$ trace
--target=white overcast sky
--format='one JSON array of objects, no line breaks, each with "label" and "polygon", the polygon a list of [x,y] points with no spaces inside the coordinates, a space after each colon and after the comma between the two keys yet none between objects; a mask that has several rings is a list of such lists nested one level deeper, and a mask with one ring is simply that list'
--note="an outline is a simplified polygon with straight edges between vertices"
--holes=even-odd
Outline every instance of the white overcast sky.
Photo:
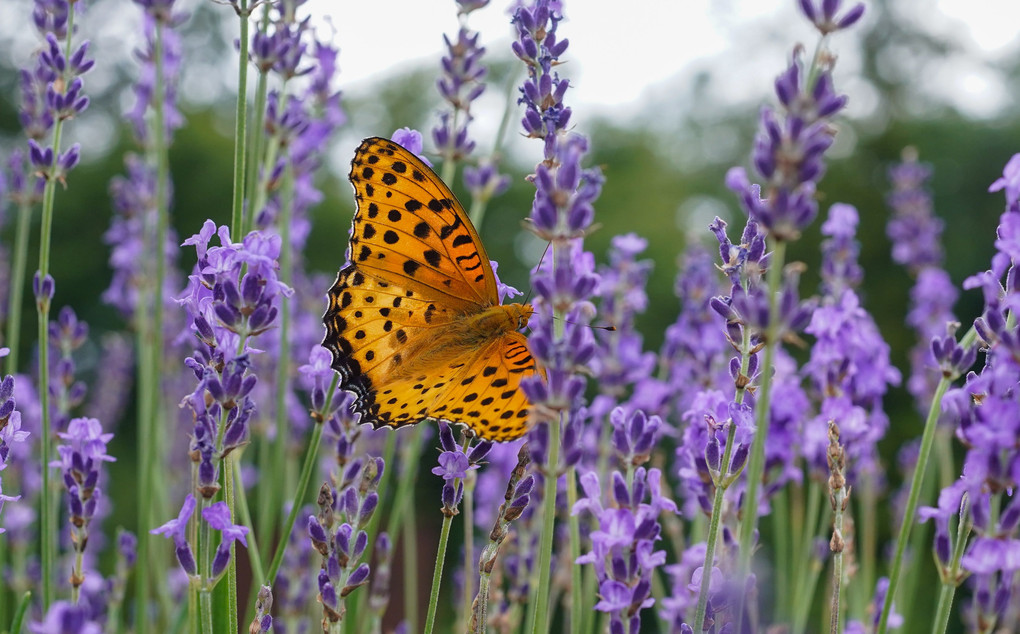
[{"label": "white overcast sky", "polygon": [[[788,27],[791,47],[798,40],[811,45],[815,36],[795,11],[795,0],[639,0],[629,3],[607,0],[565,0],[566,21],[560,26],[560,34],[570,39],[569,65],[560,68],[572,80],[571,102],[578,111],[614,109],[623,111],[668,79],[683,78],[686,72],[713,59],[736,66],[755,65],[754,51],[741,48],[740,36],[765,23],[774,30],[779,24]],[[312,12],[330,16],[341,48],[342,83],[346,90],[367,91],[375,78],[388,76],[415,64],[437,63],[442,51],[441,33],[455,33],[458,26],[453,0],[377,0],[368,2],[311,0]],[[993,63],[1020,54],[1020,2],[1013,0],[895,0],[894,10],[920,23],[934,36],[961,44],[971,55],[950,63],[931,78],[932,92],[952,95],[962,109],[976,116],[991,114],[1011,96],[995,81]],[[489,51],[507,47],[512,33],[504,2],[495,3],[470,15],[469,27],[479,31]],[[782,67],[776,60],[759,60],[764,71],[761,86],[767,89]],[[831,46],[839,52],[839,36]],[[842,58],[840,70],[847,73]]]}]

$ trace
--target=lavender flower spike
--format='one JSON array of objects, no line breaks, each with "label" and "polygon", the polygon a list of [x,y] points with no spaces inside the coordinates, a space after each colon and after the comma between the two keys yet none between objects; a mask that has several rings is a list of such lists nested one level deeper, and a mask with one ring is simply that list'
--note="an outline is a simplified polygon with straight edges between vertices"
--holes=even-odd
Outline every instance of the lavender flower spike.
[{"label": "lavender flower spike", "polygon": [[829,122],[846,104],[848,98],[835,92],[830,68],[819,68],[812,84],[807,84],[811,72],[803,66],[799,52],[794,52],[789,68],[775,80],[775,89],[780,105],[779,111],[767,106],[761,109],[759,130],[752,154],[752,162],[764,181],[764,185],[752,185],[743,168],[733,168],[727,175],[727,186],[736,193],[746,212],[764,227],[774,239],[785,241],[796,240],[804,228],[814,220],[818,210],[814,196],[816,184],[825,172],[824,153],[832,145],[834,132]]}]

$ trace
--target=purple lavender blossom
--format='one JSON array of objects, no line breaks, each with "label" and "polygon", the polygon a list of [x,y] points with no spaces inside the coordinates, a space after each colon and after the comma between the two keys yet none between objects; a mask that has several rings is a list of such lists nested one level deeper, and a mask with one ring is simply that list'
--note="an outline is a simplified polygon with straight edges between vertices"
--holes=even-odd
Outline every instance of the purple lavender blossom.
[{"label": "purple lavender blossom", "polygon": [[[177,86],[179,82],[182,57],[182,41],[176,29],[188,19],[187,13],[175,12],[175,0],[133,0],[144,10],[143,29],[145,40],[145,48],[136,51],[136,56],[140,62],[140,75],[133,88],[136,101],[134,107],[124,115],[132,125],[136,140],[144,146],[151,142],[153,134],[147,115],[155,110],[158,104],[162,109],[165,143],[169,145],[174,131],[184,125],[184,117],[177,107]],[[161,67],[161,84],[157,85],[157,62]],[[155,59],[158,53],[162,54],[162,60]],[[157,37],[160,42],[157,47]]]},{"label": "purple lavender blossom", "polygon": [[[732,168],[726,178],[727,186],[737,194],[746,213],[763,226],[774,239],[784,241],[796,240],[803,229],[813,221],[818,211],[814,195],[816,185],[825,172],[824,154],[834,140],[830,121],[846,105],[847,97],[836,93],[833,85],[831,68],[820,67],[814,75],[803,67],[799,52],[795,50],[789,68],[775,80],[775,89],[780,105],[780,113],[768,105],[761,109],[760,126],[751,160],[764,181],[763,185],[752,184],[743,168]],[[801,5],[810,19],[832,20],[831,3],[826,4],[819,17],[812,9],[810,0],[804,0]]]},{"label": "purple lavender blossom", "polygon": [[882,407],[882,399],[888,386],[899,384],[900,375],[889,359],[889,350],[870,314],[862,308],[853,288],[860,280],[855,235],[858,213],[852,206],[837,204],[830,209],[830,215],[822,230],[830,237],[823,248],[823,287],[825,294],[806,331],[816,337],[809,360],[804,369],[821,398],[820,415],[808,425],[814,429],[813,444],[805,447],[806,458],[813,467],[823,472],[827,469],[825,462],[825,442],[820,437],[822,428],[827,429],[830,419],[839,424],[841,438],[849,457],[851,483],[862,473],[867,473],[874,483],[881,475],[876,446],[888,427],[888,420]]},{"label": "purple lavender blossom", "polygon": [[[68,15],[75,5],[62,0],[37,0],[33,16],[35,24],[45,41],[34,60],[34,67],[20,72],[21,106],[19,114],[22,126],[29,138],[29,159],[44,179],[63,183],[68,172],[78,163],[80,148],[78,143],[63,151],[47,145],[47,139],[57,122],[73,118],[83,113],[89,105],[89,99],[84,93],[84,83],[81,77],[93,67],[95,61],[88,58],[89,42],[84,42],[76,48],[66,46]],[[64,50],[72,50],[69,56]]]},{"label": "purple lavender blossom", "polygon": [[[971,573],[974,595],[966,619],[992,629],[1003,616],[1012,591],[1011,580],[1020,566],[1020,500],[1016,489],[1020,484],[1020,451],[1015,440],[1020,434],[1020,392],[1016,388],[1020,375],[1020,327],[1007,318],[1008,312],[1020,307],[1020,281],[1010,243],[1002,238],[1018,214],[1017,200],[1020,192],[1012,183],[1017,162],[1016,156],[1007,166],[1004,177],[992,185],[992,189],[1006,189],[1006,211],[1002,215],[991,269],[966,279],[964,289],[982,289],[985,303],[984,312],[973,324],[986,349],[983,369],[968,374],[965,386],[948,391],[942,401],[944,417],[956,426],[956,435],[967,448],[961,479],[940,496],[939,509],[924,509],[925,516],[936,517],[937,538],[950,511],[965,491],[970,503],[975,538],[968,545],[961,561],[962,568]],[[962,373],[974,358],[960,350],[953,337],[933,342],[933,353],[937,360],[942,356],[944,377],[951,379]]]},{"label": "purple lavender blossom", "polygon": [[[273,624],[279,631],[279,626],[286,623],[295,623],[307,618],[314,596],[317,571],[319,567],[319,557],[301,526],[294,526],[288,539],[280,572],[274,582],[274,595],[279,621]],[[307,517],[313,513],[312,507],[308,506],[300,510],[299,517]]]},{"label": "purple lavender blossom", "polygon": [[725,356],[728,349],[724,317],[710,308],[711,297],[721,295],[724,290],[718,281],[710,252],[699,245],[691,245],[686,251],[674,288],[682,306],[675,322],[667,328],[664,343],[659,355],[660,373],[667,376],[666,383],[669,396],[669,411],[681,413],[689,409],[697,390],[724,383],[728,375]]},{"label": "purple lavender blossom", "polygon": [[[0,383],[0,471],[5,470],[8,466],[14,444],[23,444],[31,433],[22,429],[21,412],[16,409],[16,401],[14,393],[15,385],[15,380],[13,376],[7,374]],[[4,495],[0,488],[0,514],[2,514],[4,502],[18,501],[21,496]],[[0,347],[0,357],[5,356],[9,350]],[[0,534],[6,531],[0,524]]]},{"label": "purple lavender blossom", "polygon": [[911,308],[906,321],[917,332],[917,342],[910,352],[911,372],[907,382],[908,389],[914,397],[917,410],[923,414],[928,409],[941,373],[930,344],[933,338],[945,336],[947,324],[955,321],[952,308],[959,294],[942,265],[943,255],[941,244],[943,222],[934,215],[931,197],[926,186],[932,172],[930,166],[918,162],[915,149],[909,147],[903,151],[903,162],[890,168],[888,174],[894,190],[887,196],[887,202],[894,212],[887,225],[887,234],[893,242],[893,259],[906,267],[917,279],[911,291]]},{"label": "purple lavender blossom", "polygon": [[202,509],[202,518],[214,529],[221,532],[221,539],[214,556],[210,574],[213,579],[217,578],[225,571],[230,560],[233,543],[238,540],[247,548],[248,527],[232,524],[230,510],[226,503],[221,501]]},{"label": "purple lavender blossom", "polygon": [[193,495],[188,494],[184,502],[177,518],[170,520],[157,528],[150,530],[150,534],[159,535],[173,539],[175,544],[175,554],[182,569],[188,576],[197,574],[197,567],[193,552],[187,540],[187,530],[188,524],[197,504]]},{"label": "purple lavender blossom", "polygon": [[63,429],[68,426],[72,411],[83,402],[87,389],[86,384],[76,379],[76,365],[72,354],[85,343],[88,332],[88,326],[84,321],[79,321],[73,309],[67,306],[60,310],[57,321],[49,323],[50,358],[50,392],[54,397],[51,414],[51,424],[54,429]]},{"label": "purple lavender blossom", "polygon": [[466,453],[462,447],[454,441],[453,430],[446,421],[440,421],[439,432],[439,437],[442,450],[438,459],[439,466],[432,469],[433,474],[439,476],[443,479],[442,497],[442,510],[445,516],[451,517],[459,513],[458,508],[463,497],[464,487],[463,481],[467,476],[467,472],[477,469],[479,464],[491,450],[493,443],[489,441],[480,441]]},{"label": "purple lavender blossom", "polygon": [[370,571],[369,564],[360,561],[368,545],[369,537],[365,530],[378,506],[379,500],[377,490],[385,466],[382,459],[369,456],[355,459],[345,466],[336,482],[335,488],[326,483],[320,488],[318,514],[307,516],[307,533],[314,547],[322,557],[322,564],[318,576],[319,601],[322,606],[324,620],[335,623],[342,619],[346,609],[343,599],[356,589],[369,581]]},{"label": "purple lavender blossom", "polygon": [[598,578],[600,599],[594,609],[610,614],[610,631],[622,634],[636,634],[640,628],[640,611],[653,605],[655,600],[651,596],[651,579],[654,569],[665,562],[665,552],[653,550],[662,530],[657,517],[663,512],[677,513],[677,506],[661,492],[661,471],[639,467],[634,470],[630,486],[621,472],[613,471],[611,479],[611,502],[604,506],[598,476],[592,471],[581,476],[581,484],[585,497],[578,501],[570,512],[575,515],[585,511],[593,514],[598,528],[591,533],[592,551],[577,559],[576,564],[593,563]]},{"label": "purple lavender blossom", "polygon": [[[585,381],[574,369],[583,366],[594,356],[595,348],[592,332],[587,326],[595,312],[589,301],[598,285],[592,254],[584,252],[579,238],[590,224],[594,213],[592,205],[601,190],[602,176],[597,170],[584,170],[580,163],[587,149],[587,141],[581,136],[565,135],[560,138],[547,136],[546,150],[554,149],[553,167],[543,162],[536,167],[535,181],[537,190],[531,217],[536,234],[554,243],[553,255],[547,265],[535,270],[531,280],[536,293],[535,310],[529,344],[536,359],[547,371],[546,381],[539,378],[522,381],[522,387],[537,411],[546,420],[554,418],[549,412],[568,412],[572,419],[580,405]],[[553,312],[565,317],[562,336],[554,335]],[[517,20],[524,20],[526,9],[521,9]],[[532,450],[539,448],[540,442],[535,442]],[[543,11],[544,4],[540,3],[537,11]]]},{"label": "purple lavender blossom", "polygon": [[472,120],[471,105],[485,90],[484,80],[488,70],[480,61],[486,50],[478,44],[479,34],[462,26],[455,40],[443,35],[447,51],[442,60],[443,75],[437,80],[437,87],[441,96],[449,105],[449,110],[440,114],[440,122],[432,132],[433,141],[444,161],[458,161],[471,154],[476,143],[468,138],[468,125]]},{"label": "purple lavender blossom", "polygon": [[394,131],[391,136],[392,140],[414,154],[431,168],[432,166],[431,162],[423,155],[423,140],[422,135],[419,131],[406,127]]},{"label": "purple lavender blossom", "polygon": [[30,624],[30,630],[35,634],[102,634],[104,628],[90,617],[88,606],[82,605],[75,605],[66,601],[56,601],[51,605],[42,622],[34,622]]},{"label": "purple lavender blossom", "polygon": [[849,27],[856,23],[862,16],[865,10],[865,4],[860,2],[851,7],[841,15],[837,15],[841,8],[842,0],[816,0],[799,0],[799,4],[802,11],[815,26],[823,36]]},{"label": "purple lavender blossom", "polygon": [[101,342],[102,356],[98,365],[101,370],[97,375],[90,399],[85,408],[87,417],[107,421],[112,425],[119,421],[127,405],[134,379],[134,361],[132,344],[125,335],[118,333],[105,333]]},{"label": "purple lavender blossom", "polygon": [[608,265],[599,269],[598,295],[601,299],[601,314],[615,327],[614,331],[597,331],[598,350],[591,360],[591,367],[602,393],[611,395],[621,401],[639,383],[649,379],[655,366],[655,354],[643,350],[642,337],[635,327],[635,317],[647,309],[648,299],[645,289],[652,267],[651,260],[637,260],[638,255],[647,248],[647,241],[632,233],[612,238]]}]

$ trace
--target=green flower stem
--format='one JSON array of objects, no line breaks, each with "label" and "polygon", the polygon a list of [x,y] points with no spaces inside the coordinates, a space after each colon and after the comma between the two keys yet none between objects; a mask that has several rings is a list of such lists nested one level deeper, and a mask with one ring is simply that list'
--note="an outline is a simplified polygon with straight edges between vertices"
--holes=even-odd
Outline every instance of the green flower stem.
[{"label": "green flower stem", "polygon": [[[764,453],[768,430],[768,416],[771,398],[772,378],[775,350],[777,345],[778,324],[776,318],[779,287],[785,263],[786,242],[782,241],[774,241],[767,274],[769,309],[769,323],[766,329],[761,384],[757,394],[756,415],[756,432],[753,439],[747,469],[747,488],[745,492],[739,534],[739,546],[740,560],[738,570],[741,577],[749,571],[752,552],[752,541],[758,518],[758,492],[764,476]],[[736,631],[739,634],[742,620],[738,620]],[[743,611],[741,606],[737,613]]]},{"label": "green flower stem", "polygon": [[[273,559],[265,578],[265,585],[273,585],[277,574],[282,563],[284,552],[302,503],[306,496],[313,472],[317,463],[317,459],[323,431],[323,423],[316,421],[314,425],[306,452],[292,506],[282,529]],[[323,407],[328,407],[339,381],[339,376],[335,374],[327,395],[327,404]]]},{"label": "green flower stem", "polygon": [[[775,552],[775,582],[777,588],[792,588],[790,579],[791,575],[791,557],[790,553],[792,544],[800,544],[792,536],[793,530],[791,526],[788,495],[790,487],[785,487],[774,496],[772,504],[774,510],[770,515],[773,528],[773,545]],[[786,622],[789,618],[790,604],[794,593],[790,592],[784,597],[777,597],[776,608],[776,622]]]},{"label": "green flower stem", "polygon": [[[280,294],[279,355],[276,368],[275,388],[275,420],[276,434],[269,453],[269,469],[266,473],[281,474],[285,472],[288,420],[286,398],[289,391],[291,371],[291,299]],[[292,168],[288,165],[282,177],[283,185],[280,214],[278,225],[281,239],[281,247],[279,259],[280,268],[279,275],[281,281],[287,284],[293,283],[293,249],[291,239],[291,228],[294,199],[294,176]],[[259,526],[265,536],[272,535],[273,519],[282,508],[283,493],[287,485],[286,478],[267,478],[268,482],[261,501]],[[257,592],[258,584],[254,586]]]},{"label": "green flower stem", "polygon": [[417,618],[419,614],[418,579],[417,530],[417,517],[415,513],[415,498],[411,495],[404,503],[403,509],[406,517],[399,525],[398,532],[402,531],[404,535],[402,542],[402,550],[406,572],[403,580],[404,602],[404,619],[410,632],[417,631]]},{"label": "green flower stem", "polygon": [[479,580],[479,588],[478,593],[475,599],[473,620],[474,628],[467,631],[471,634],[485,634],[487,629],[487,602],[488,602],[491,573],[483,569],[480,571]]},{"label": "green flower stem", "polygon": [[[141,463],[138,495],[139,523],[138,537],[139,543],[138,561],[142,562],[137,573],[137,589],[136,608],[143,611],[150,597],[150,583],[155,582],[160,595],[167,594],[163,575],[151,575],[151,571],[159,568],[155,561],[148,530],[154,523],[156,497],[153,493],[156,474],[162,472],[161,427],[159,423],[162,411],[160,381],[163,374],[163,328],[164,318],[162,285],[166,272],[166,262],[164,247],[167,238],[169,219],[168,201],[169,177],[169,165],[165,123],[164,97],[166,88],[163,48],[163,25],[157,22],[154,41],[155,89],[152,128],[154,142],[148,159],[155,164],[156,177],[155,206],[156,213],[153,252],[156,263],[150,283],[151,319],[141,314],[139,320],[146,323],[139,328],[143,350],[144,365],[139,366],[138,375],[145,398],[140,401],[138,452]],[[146,310],[140,305],[135,311]],[[141,625],[143,618],[136,621]]]},{"label": "green flower stem", "polygon": [[[723,505],[724,492],[736,478],[738,474],[727,475],[730,463],[736,428],[730,423],[723,457],[721,462],[722,472],[718,477],[713,476],[715,488],[712,511],[710,518],[707,538],[705,562],[703,568],[702,584],[699,590],[699,598],[695,614],[694,632],[701,632],[707,607],[707,602],[715,551]],[[750,332],[744,328],[740,350],[741,354],[740,377],[746,376],[749,368],[751,352]],[[735,403],[742,403],[746,393],[746,385],[738,381],[735,387]]]},{"label": "green flower stem", "polygon": [[6,361],[6,374],[15,374],[19,367],[19,359],[24,286],[25,280],[29,237],[33,205],[26,199],[18,202],[18,218],[16,226],[15,243],[12,264],[10,296],[8,302],[8,316],[6,345],[11,349]]},{"label": "green flower stem", "polygon": [[736,430],[735,425],[731,424],[728,431],[726,445],[721,463],[721,472],[716,480],[712,511],[707,538],[705,559],[694,619],[694,632],[702,632],[705,618],[714,558],[723,506],[723,499],[726,489],[732,481],[726,474],[729,467]]},{"label": "green flower stem", "polygon": [[[267,100],[268,86],[268,72],[260,69],[256,83],[254,107],[251,113],[252,124],[245,187],[245,199],[252,202],[255,197],[255,189],[257,185],[259,169],[266,139],[264,131],[264,119]],[[271,3],[263,3],[262,23],[267,24]]]},{"label": "green flower stem", "polygon": [[30,591],[26,591],[22,596],[21,600],[18,604],[11,626],[10,632],[17,634],[23,631],[23,624],[25,615],[31,602],[32,594]]},{"label": "green flower stem", "polygon": [[246,148],[247,136],[247,81],[249,46],[249,21],[250,11],[248,0],[239,0],[235,8],[240,20],[238,78],[238,91],[235,118],[234,170],[233,175],[233,197],[231,223],[232,239],[236,242],[242,239],[244,204]]},{"label": "green flower stem", "polygon": [[530,612],[530,622],[526,631],[535,634],[546,629],[551,611],[549,606],[551,573],[552,550],[555,534],[557,480],[559,460],[562,414],[558,419],[549,423],[549,437],[547,462],[545,466],[542,517],[543,521],[540,538],[540,548],[536,562],[539,574],[536,609]]},{"label": "green flower stem", "polygon": [[[236,496],[237,510],[242,525],[246,526],[249,530],[246,537],[247,545],[246,549],[252,572],[252,577],[257,580],[265,578],[261,556],[252,522],[250,511],[246,496],[242,488]],[[235,481],[242,482],[241,465],[240,459],[232,460]],[[252,610],[254,610],[254,602],[252,602]]]},{"label": "green flower stem", "polygon": [[198,591],[200,611],[200,626],[202,634],[212,634],[214,631],[213,624],[212,591],[208,588],[203,588]]},{"label": "green flower stem", "polygon": [[[954,377],[944,377],[937,384],[925,424],[917,463],[912,477],[910,490],[904,514],[904,520],[900,525],[893,562],[889,577],[889,584],[876,630],[877,634],[886,634],[892,603],[895,597],[902,566],[903,557],[921,495],[924,478],[935,435],[942,399]],[[959,346],[968,347],[976,340],[976,331],[972,327],[960,341]]]},{"label": "green flower stem", "polygon": [[396,540],[401,532],[403,520],[408,510],[408,504],[413,501],[414,486],[417,476],[417,470],[424,444],[423,430],[419,426],[413,429],[403,450],[402,469],[398,482],[393,506],[386,525],[386,531],[392,540]]},{"label": "green flower stem", "polygon": [[[424,444],[424,428],[419,425],[412,429],[403,447],[401,461],[403,468],[399,476],[393,504],[386,525],[386,531],[393,544],[397,543],[402,531],[408,536],[403,542],[404,565],[407,569],[404,576],[405,619],[408,624],[408,631],[416,631],[417,611],[417,565],[415,520],[413,511],[414,507],[414,486]],[[397,432],[391,432],[387,442],[387,450],[392,451],[388,444]],[[384,479],[393,465],[387,464]]]},{"label": "green flower stem", "polygon": [[[438,604],[439,593],[446,551],[454,514],[444,515],[433,574],[428,609],[425,624],[425,634],[429,634],[433,632]],[[453,485],[457,487],[457,479]]]},{"label": "green flower stem", "polygon": [[462,613],[461,618],[462,627],[460,631],[467,631],[467,625],[470,619],[474,592],[474,576],[470,573],[472,565],[476,562],[474,546],[474,492],[477,481],[476,471],[468,471],[465,480],[463,507],[465,578],[461,609]]},{"label": "green flower stem", "polygon": [[[227,616],[228,632],[238,631],[238,621],[237,610],[238,604],[237,587],[236,542],[230,542],[230,557],[225,574],[227,583]],[[230,513],[230,522],[234,523],[236,515],[235,508],[236,504],[235,471],[234,466],[237,462],[238,454],[232,453],[225,459],[224,472],[225,487],[224,494]]]},{"label": "green flower stem", "polygon": [[801,634],[805,629],[821,568],[816,558],[812,555],[814,538],[818,535],[818,530],[823,514],[823,494],[820,484],[814,479],[809,479],[807,490],[807,510],[805,514],[805,531],[801,539],[796,570],[797,578],[793,585],[794,591],[791,633]]},{"label": "green flower stem", "polygon": [[[50,298],[42,297],[37,299],[37,332],[39,351],[38,367],[39,371],[38,391],[41,411],[42,484],[40,508],[41,574],[42,606],[43,612],[47,611],[53,599],[53,572],[56,536],[56,518],[50,471],[53,431],[50,425],[49,354],[48,319],[50,307]],[[45,280],[49,272],[49,262],[56,180],[50,175],[46,181],[43,198],[39,272],[40,281]],[[63,120],[58,120],[54,126],[53,148],[55,156],[59,155]],[[69,20],[68,33],[73,32]]]},{"label": "green flower stem", "polygon": [[[443,164],[441,174],[442,181],[452,188],[457,169],[457,161],[451,156],[443,155]],[[450,128],[456,136],[456,133],[458,121],[459,109],[455,108],[453,111],[451,124]]]},{"label": "green flower stem", "polygon": [[581,591],[582,587],[582,567],[574,562],[581,556],[580,522],[578,516],[573,513],[574,506],[578,500],[576,467],[571,466],[567,469],[566,478],[566,491],[568,504],[571,566],[571,601],[570,630],[571,634],[581,634],[585,612],[591,610],[588,605],[587,597],[592,596]]},{"label": "green flower stem", "polygon": [[932,634],[945,634],[952,608],[955,592],[964,577],[961,573],[960,562],[966,546],[971,529],[970,512],[970,507],[965,497],[960,514],[956,538],[950,567],[943,579],[932,628]]},{"label": "green flower stem", "polygon": [[872,477],[868,474],[863,474],[861,485],[855,488],[856,495],[860,497],[857,509],[860,519],[855,524],[855,532],[860,536],[857,557],[860,562],[860,575],[855,581],[855,594],[860,602],[859,611],[855,612],[855,616],[863,618],[870,594],[875,586],[876,575],[877,537],[877,519],[874,510],[879,506],[876,497],[877,488]]}]

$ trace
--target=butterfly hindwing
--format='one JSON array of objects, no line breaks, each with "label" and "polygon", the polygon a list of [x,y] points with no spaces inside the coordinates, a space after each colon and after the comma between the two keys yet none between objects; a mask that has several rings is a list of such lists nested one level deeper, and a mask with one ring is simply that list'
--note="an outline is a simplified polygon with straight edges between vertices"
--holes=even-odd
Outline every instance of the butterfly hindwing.
[{"label": "butterfly hindwing", "polygon": [[[329,306],[324,318],[327,330],[324,345],[333,353],[334,365],[345,380],[344,384],[376,386],[387,381],[387,377],[402,373],[404,366],[411,362],[409,341],[428,339],[430,329],[441,328],[455,317],[444,304],[424,300],[403,288],[361,273],[355,266],[349,265],[340,271],[337,281],[329,292]],[[360,395],[365,390],[351,389]]]},{"label": "butterfly hindwing", "polygon": [[480,351],[454,378],[446,392],[441,395],[432,413],[434,417],[465,425],[483,439],[497,441],[513,440],[524,434],[528,427],[530,406],[527,398],[519,386],[522,378],[534,375],[537,371],[534,360],[528,349],[524,335],[518,332],[511,332],[494,341]]}]

